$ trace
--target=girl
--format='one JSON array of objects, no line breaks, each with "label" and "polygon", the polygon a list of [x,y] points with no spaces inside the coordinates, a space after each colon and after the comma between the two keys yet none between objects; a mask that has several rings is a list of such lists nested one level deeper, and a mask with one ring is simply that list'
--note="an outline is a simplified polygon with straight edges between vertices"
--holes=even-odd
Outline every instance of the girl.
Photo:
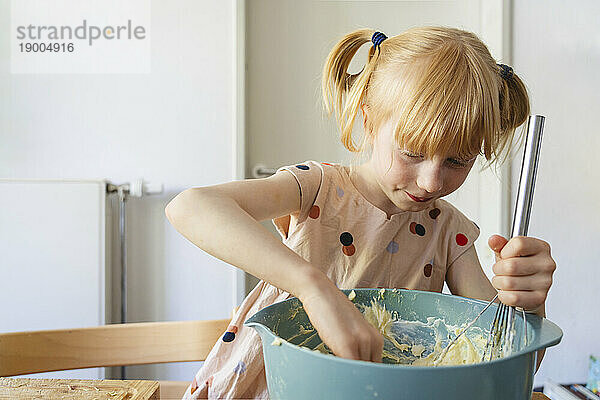
[{"label": "girl", "polygon": [[[530,111],[526,88],[509,66],[497,65],[484,44],[472,33],[450,28],[426,27],[412,29],[392,38],[365,28],[348,34],[333,48],[324,66],[322,83],[325,106],[329,114],[335,109],[344,146],[354,152],[371,151],[367,161],[355,168],[310,161],[280,169],[274,176],[264,179],[238,181],[210,187],[189,189],[176,196],[165,209],[168,219],[181,234],[210,254],[262,279],[241,305],[222,339],[216,344],[183,398],[268,398],[260,339],[253,329],[242,326],[245,320],[263,307],[296,295],[300,300],[319,335],[337,356],[380,363],[384,339],[338,288],[375,287],[420,289],[441,292],[445,280],[453,294],[487,300],[498,293],[501,302],[544,315],[544,305],[555,267],[548,243],[529,237],[505,238],[495,235],[488,240],[497,257],[491,284],[483,273],[473,244],[479,233],[478,227],[442,198],[462,186],[479,153],[493,163],[512,142],[514,130],[525,121]],[[346,69],[359,47],[371,41],[367,64],[359,74],[349,75]],[[365,133],[357,145],[350,136],[359,107]],[[283,244],[258,223],[271,218],[283,239]]]}]

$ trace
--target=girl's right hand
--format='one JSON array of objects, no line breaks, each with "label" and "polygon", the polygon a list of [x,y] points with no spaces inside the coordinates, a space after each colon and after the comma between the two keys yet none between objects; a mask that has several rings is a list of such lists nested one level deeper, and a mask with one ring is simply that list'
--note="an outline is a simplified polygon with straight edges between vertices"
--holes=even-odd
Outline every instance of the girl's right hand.
[{"label": "girl's right hand", "polygon": [[301,194],[296,178],[290,172],[280,172],[268,178],[232,182],[212,187],[188,189],[174,198],[165,209],[169,221],[183,236],[208,253],[249,273],[299,298],[302,302],[311,321],[322,339],[336,355],[347,358],[381,362],[383,343],[382,335],[366,321],[360,312],[325,274],[284,244],[258,222],[300,212]]},{"label": "girl's right hand", "polygon": [[326,276],[325,279],[317,279],[318,283],[313,285],[299,297],[310,320],[325,344],[332,350],[335,355],[346,358],[366,361],[381,362],[384,340],[382,334],[366,320],[357,308]]}]

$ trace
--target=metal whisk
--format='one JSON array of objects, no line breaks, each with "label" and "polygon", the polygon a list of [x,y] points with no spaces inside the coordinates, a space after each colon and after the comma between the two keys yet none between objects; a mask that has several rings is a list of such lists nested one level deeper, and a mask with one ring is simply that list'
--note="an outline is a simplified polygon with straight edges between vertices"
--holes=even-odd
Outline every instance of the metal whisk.
[{"label": "metal whisk", "polygon": [[[527,128],[527,133],[520,176],[518,193],[516,201],[511,233],[511,237],[527,235],[532,201],[544,123],[545,117],[538,115],[529,116]],[[516,307],[508,306],[500,302],[491,326],[483,356],[482,361],[503,357],[511,354],[513,349],[515,330],[515,319]],[[464,332],[468,330],[491,305],[498,298],[497,294],[484,308],[448,345],[435,360],[433,364],[438,364],[444,357],[450,348]],[[522,309],[524,338],[523,347],[527,344],[527,332],[526,313]]]}]

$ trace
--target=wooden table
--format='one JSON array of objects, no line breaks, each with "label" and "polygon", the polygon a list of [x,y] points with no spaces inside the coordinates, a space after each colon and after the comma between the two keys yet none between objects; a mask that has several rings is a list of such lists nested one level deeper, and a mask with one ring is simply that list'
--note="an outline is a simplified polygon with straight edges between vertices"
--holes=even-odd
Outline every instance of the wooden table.
[{"label": "wooden table", "polygon": [[548,397],[541,393],[538,393],[534,392],[532,396],[532,400],[551,400]]},{"label": "wooden table", "polygon": [[0,399],[33,399],[56,400],[60,399],[73,400],[85,399],[118,400],[160,400],[159,382],[143,380],[91,380],[69,379],[43,379],[21,378],[0,378]]},{"label": "wooden table", "polygon": [[531,400],[550,400],[545,394],[539,393],[533,393],[533,396],[531,396]]},{"label": "wooden table", "polygon": [[[0,378],[0,399],[45,399],[52,400],[65,399],[69,400],[84,399],[119,400],[149,400],[170,399],[180,399],[187,385],[187,382],[161,382],[142,380],[93,380],[59,379]],[[532,400],[549,400],[546,396],[540,393],[533,393]]]}]

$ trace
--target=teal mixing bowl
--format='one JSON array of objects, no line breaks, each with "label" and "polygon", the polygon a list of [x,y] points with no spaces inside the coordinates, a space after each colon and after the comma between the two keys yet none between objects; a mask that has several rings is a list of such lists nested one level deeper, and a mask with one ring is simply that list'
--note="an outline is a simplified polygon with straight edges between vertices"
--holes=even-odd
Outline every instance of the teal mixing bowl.
[{"label": "teal mixing bowl", "polygon": [[[484,363],[454,366],[421,367],[398,364],[375,363],[346,359],[310,350],[321,341],[314,332],[308,332],[312,326],[298,299],[292,298],[263,309],[247,320],[244,324],[257,330],[262,340],[268,389],[271,399],[299,400],[318,399],[389,399],[428,400],[440,398],[447,400],[531,400],[537,350],[558,344],[562,337],[562,332],[558,326],[546,319],[533,315],[526,315],[528,342],[525,346],[520,342],[523,335],[523,318],[518,314],[516,322],[516,349],[511,356]],[[403,320],[427,322],[428,317],[441,317],[446,324],[460,326],[473,319],[485,306],[486,302],[450,295],[412,290],[388,289],[381,295],[380,289],[356,289],[354,303],[369,306],[373,298]],[[473,326],[488,331],[498,305],[492,305]],[[420,332],[424,338],[428,337],[427,333]],[[351,290],[343,290],[347,295]],[[277,337],[286,340],[280,342]]]}]

